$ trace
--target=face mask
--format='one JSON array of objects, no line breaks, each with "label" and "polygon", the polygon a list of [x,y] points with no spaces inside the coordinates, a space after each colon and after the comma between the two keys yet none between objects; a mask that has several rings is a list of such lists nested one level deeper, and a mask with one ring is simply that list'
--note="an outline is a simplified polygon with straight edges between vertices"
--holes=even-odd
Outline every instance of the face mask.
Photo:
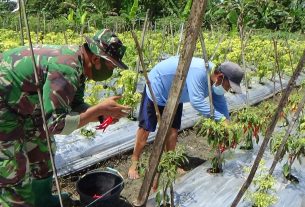
[{"label": "face mask", "polygon": [[95,81],[101,81],[106,80],[112,76],[113,72],[113,70],[111,70],[107,69],[107,65],[105,63],[106,60],[105,60],[101,58],[101,66],[100,70],[97,70],[93,64],[92,69],[92,79]]},{"label": "face mask", "polygon": [[215,82],[212,86],[213,90],[216,95],[224,95],[225,91],[226,92],[222,85],[223,81],[223,78],[222,81],[220,85],[216,86],[216,84]]}]

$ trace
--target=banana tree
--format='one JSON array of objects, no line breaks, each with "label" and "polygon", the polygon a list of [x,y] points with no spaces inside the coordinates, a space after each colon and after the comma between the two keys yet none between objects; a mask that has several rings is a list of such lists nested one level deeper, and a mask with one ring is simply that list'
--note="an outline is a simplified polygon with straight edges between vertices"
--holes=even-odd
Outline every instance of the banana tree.
[{"label": "banana tree", "polygon": [[67,22],[68,22],[72,25],[75,26],[76,31],[77,31],[82,35],[86,26],[86,23],[88,19],[88,13],[97,10],[94,8],[96,8],[94,4],[92,2],[88,2],[85,0],[77,0],[76,4],[69,2],[63,2],[63,4],[69,8],[69,12],[66,18]]}]

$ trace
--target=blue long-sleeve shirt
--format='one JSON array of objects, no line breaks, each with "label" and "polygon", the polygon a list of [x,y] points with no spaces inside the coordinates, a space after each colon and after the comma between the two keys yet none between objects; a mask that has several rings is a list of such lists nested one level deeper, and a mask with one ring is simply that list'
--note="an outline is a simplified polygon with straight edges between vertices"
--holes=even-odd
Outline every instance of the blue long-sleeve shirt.
[{"label": "blue long-sleeve shirt", "polygon": [[[206,98],[208,97],[208,84],[204,60],[200,58],[193,57],[186,80],[184,87],[183,87],[180,99],[180,103],[190,102],[193,107],[205,117],[210,117],[210,107],[209,102]],[[156,100],[159,106],[165,106],[168,98],[170,89],[178,66],[179,56],[175,56],[167,59],[159,63],[150,71],[148,76],[151,83],[152,89],[156,97]],[[226,101],[224,96],[216,95],[213,91],[212,93],[213,102],[215,110],[214,117],[215,115],[215,120],[219,120],[223,118],[229,119],[229,113]],[[152,100],[152,97],[149,91],[148,87],[146,87],[146,91],[149,98]]]}]

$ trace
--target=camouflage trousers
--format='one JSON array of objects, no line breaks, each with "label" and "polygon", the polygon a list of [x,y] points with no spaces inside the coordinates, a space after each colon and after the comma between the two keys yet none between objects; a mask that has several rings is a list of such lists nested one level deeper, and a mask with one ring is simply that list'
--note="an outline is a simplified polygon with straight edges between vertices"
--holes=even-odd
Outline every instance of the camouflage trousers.
[{"label": "camouflage trousers", "polygon": [[44,178],[52,176],[52,171],[45,133],[43,129],[41,117],[35,120],[33,118],[21,116],[16,113],[7,107],[2,97],[0,97],[0,207],[21,207],[33,206],[33,198],[31,186],[31,180]]}]

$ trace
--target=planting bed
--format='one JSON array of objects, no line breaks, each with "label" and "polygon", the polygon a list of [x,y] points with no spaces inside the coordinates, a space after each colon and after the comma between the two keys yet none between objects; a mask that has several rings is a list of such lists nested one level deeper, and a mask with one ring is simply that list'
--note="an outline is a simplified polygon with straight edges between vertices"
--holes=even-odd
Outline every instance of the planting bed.
[{"label": "planting bed", "polygon": [[[210,167],[210,163],[206,162],[189,173],[176,180],[176,184],[174,185],[175,193],[175,206],[184,207],[229,207],[247,177],[247,173],[244,172],[246,167],[251,167],[259,149],[259,145],[254,144],[254,150],[248,151],[244,151],[237,148],[229,160],[226,161],[221,174],[211,174],[207,173],[207,169]],[[274,176],[276,179],[275,190],[278,200],[274,207],[305,207],[305,163],[301,164],[297,161],[293,168],[293,174],[300,180],[299,184],[295,184],[285,179],[282,173],[282,167],[283,163],[278,164],[274,172]],[[266,167],[270,167],[273,160],[273,157],[267,148],[263,158],[266,163]],[[151,195],[147,207],[155,207],[155,197]],[[244,201],[237,206],[242,207],[248,207],[252,205],[248,202]],[[276,132],[279,128],[275,130]]]},{"label": "planting bed", "polygon": [[[87,139],[80,134],[80,130],[77,130],[68,136],[56,135],[55,138],[57,145],[57,149],[55,157],[56,166],[58,170],[58,175],[65,175],[83,169],[103,160],[127,151],[133,149],[135,138],[135,133],[138,126],[136,121],[131,121],[127,119],[123,119],[118,123],[107,128],[105,132],[97,131],[94,139]],[[272,81],[266,81],[264,85],[258,84],[253,85],[253,88],[249,92],[249,104],[252,105],[260,102],[272,96],[274,91],[274,86]],[[197,111],[192,108],[190,104],[184,104],[182,123],[182,130],[193,126],[197,122],[200,117]],[[236,95],[229,93],[226,96],[228,103],[229,110],[232,111],[245,107],[246,103],[246,97],[245,93]],[[275,90],[276,93],[281,90],[280,82],[276,79]],[[283,78],[282,83],[284,88],[287,86],[288,78]],[[149,141],[153,141],[156,132],[150,134]],[[303,74],[299,79],[298,84],[300,84],[305,78]],[[143,84],[139,84],[138,91],[143,90]],[[98,123],[92,123],[88,127],[94,128]]]}]

